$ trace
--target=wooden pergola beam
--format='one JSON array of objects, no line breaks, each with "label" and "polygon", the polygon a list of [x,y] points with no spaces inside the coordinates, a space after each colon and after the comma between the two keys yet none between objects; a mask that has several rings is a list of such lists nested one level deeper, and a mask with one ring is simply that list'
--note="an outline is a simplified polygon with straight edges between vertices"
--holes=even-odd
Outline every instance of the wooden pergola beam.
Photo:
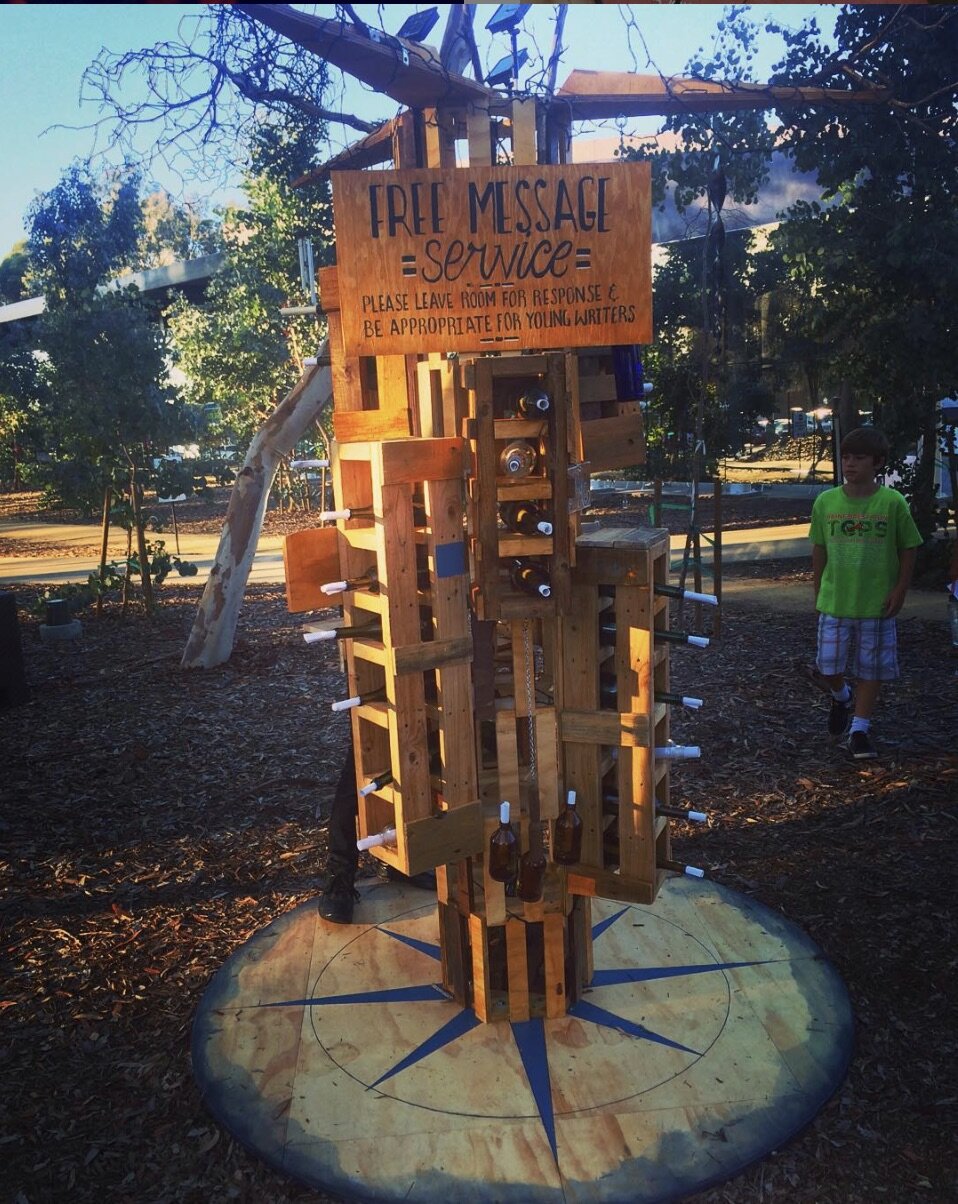
[{"label": "wooden pergola beam", "polygon": [[851,91],[810,87],[719,81],[680,77],[575,69],[556,93],[552,108],[568,113],[572,120],[624,117],[661,116],[763,108],[770,109],[782,105],[839,104],[874,103],[887,99],[888,90],[879,88]]}]

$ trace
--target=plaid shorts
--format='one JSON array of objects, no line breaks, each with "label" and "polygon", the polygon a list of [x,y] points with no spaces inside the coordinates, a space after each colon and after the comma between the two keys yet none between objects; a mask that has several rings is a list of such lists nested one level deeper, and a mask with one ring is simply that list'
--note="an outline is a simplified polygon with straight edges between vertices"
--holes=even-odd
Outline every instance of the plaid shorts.
[{"label": "plaid shorts", "polygon": [[[844,673],[847,666],[852,676],[860,680],[886,682],[896,680],[899,675],[897,652],[897,627],[895,618],[872,618],[864,619],[842,618],[820,613],[818,625],[817,667],[824,676],[835,676]],[[849,649],[853,642],[854,650],[849,664]]]}]

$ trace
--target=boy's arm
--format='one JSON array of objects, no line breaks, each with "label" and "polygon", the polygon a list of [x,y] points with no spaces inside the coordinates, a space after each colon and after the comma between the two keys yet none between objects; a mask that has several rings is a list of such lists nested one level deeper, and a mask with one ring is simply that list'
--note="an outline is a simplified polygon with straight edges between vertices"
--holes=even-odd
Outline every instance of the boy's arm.
[{"label": "boy's arm", "polygon": [[895,584],[885,601],[883,612],[883,617],[892,617],[898,614],[901,609],[911,582],[917,554],[917,547],[912,547],[901,550],[899,554],[899,575]]},{"label": "boy's arm", "polygon": [[812,551],[812,561],[814,592],[814,598],[816,605],[819,594],[822,578],[827,561],[827,550],[825,545],[814,544]]}]

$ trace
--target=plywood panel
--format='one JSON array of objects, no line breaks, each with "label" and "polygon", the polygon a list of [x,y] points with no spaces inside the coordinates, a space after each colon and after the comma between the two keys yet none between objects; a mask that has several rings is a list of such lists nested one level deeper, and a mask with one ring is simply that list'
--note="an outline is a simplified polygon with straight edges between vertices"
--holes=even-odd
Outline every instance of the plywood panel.
[{"label": "plywood panel", "polygon": [[285,537],[283,550],[287,605],[288,610],[293,613],[326,608],[330,603],[329,597],[321,592],[321,584],[340,579],[340,556],[338,534],[335,527],[322,527],[291,533]]}]

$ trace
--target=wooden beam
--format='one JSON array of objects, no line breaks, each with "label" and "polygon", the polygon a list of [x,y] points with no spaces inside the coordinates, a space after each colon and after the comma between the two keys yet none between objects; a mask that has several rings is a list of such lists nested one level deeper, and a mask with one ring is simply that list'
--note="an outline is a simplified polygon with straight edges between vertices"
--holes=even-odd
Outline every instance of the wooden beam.
[{"label": "wooden beam", "polygon": [[671,115],[747,109],[770,109],[781,105],[877,103],[887,100],[890,90],[880,88],[849,91],[822,88],[719,81],[678,77],[575,69],[556,94],[554,108],[563,107],[576,120],[622,116]]}]

